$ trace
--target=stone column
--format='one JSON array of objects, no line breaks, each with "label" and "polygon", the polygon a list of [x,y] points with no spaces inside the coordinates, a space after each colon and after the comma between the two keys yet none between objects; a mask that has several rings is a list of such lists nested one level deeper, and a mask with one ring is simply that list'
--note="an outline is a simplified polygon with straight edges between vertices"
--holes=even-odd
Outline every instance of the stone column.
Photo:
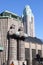
[{"label": "stone column", "polygon": [[30,55],[30,65],[32,65],[32,53],[31,42],[30,42],[29,46],[30,44],[30,53],[29,51]]},{"label": "stone column", "polygon": [[36,54],[38,54],[37,43],[36,44]]},{"label": "stone column", "polygon": [[18,41],[19,45],[19,52],[18,50],[19,54],[19,64],[17,65],[23,65],[23,63],[26,65],[25,56],[25,50],[24,41],[22,40],[18,40],[19,42]]},{"label": "stone column", "polygon": [[[38,53],[37,42],[36,45],[36,54],[38,54]],[[38,62],[36,60],[36,65],[38,65]]]},{"label": "stone column", "polygon": [[15,65],[16,62],[14,61],[17,61],[17,43],[16,39],[10,38],[9,41],[10,42],[9,45],[9,65],[13,62],[14,64]]},{"label": "stone column", "polygon": [[42,54],[42,58],[43,56],[43,43],[42,46],[42,50],[41,48]]},{"label": "stone column", "polygon": [[19,41],[19,60],[24,61],[25,59],[25,52],[24,41],[20,40]]}]

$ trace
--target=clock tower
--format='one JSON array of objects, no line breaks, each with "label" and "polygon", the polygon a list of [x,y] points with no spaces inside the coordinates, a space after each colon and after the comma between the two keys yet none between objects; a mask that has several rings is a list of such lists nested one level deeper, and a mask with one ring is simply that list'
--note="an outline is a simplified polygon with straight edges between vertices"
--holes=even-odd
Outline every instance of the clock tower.
[{"label": "clock tower", "polygon": [[34,16],[30,8],[31,7],[27,5],[24,9],[23,14],[23,20],[24,28],[24,32],[28,34],[28,36],[35,37],[34,24]]}]

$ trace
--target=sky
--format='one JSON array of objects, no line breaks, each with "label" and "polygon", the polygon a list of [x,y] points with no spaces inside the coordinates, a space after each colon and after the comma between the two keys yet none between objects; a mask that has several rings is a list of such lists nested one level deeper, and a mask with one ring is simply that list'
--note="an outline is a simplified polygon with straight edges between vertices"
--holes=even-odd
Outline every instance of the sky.
[{"label": "sky", "polygon": [[43,0],[0,0],[0,13],[6,10],[10,11],[19,15],[20,17],[22,15],[24,8],[26,5],[29,5],[34,15],[34,16],[35,20],[34,18],[35,23],[34,21],[35,25],[35,33],[36,37],[42,39],[43,41]]}]

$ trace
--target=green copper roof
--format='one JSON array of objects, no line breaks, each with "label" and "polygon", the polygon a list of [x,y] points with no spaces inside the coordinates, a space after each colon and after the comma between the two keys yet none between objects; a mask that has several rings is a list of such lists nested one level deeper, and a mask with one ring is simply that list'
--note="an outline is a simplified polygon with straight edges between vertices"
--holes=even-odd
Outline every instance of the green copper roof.
[{"label": "green copper roof", "polygon": [[17,18],[21,19],[21,17],[16,14],[6,10],[7,11],[3,11],[0,15],[0,16],[4,16],[12,18],[14,18],[19,19]]}]

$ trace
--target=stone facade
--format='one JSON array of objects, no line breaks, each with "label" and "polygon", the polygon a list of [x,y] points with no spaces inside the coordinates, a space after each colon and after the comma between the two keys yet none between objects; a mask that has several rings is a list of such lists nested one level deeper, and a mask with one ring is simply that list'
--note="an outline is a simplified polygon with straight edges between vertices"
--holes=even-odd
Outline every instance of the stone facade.
[{"label": "stone facade", "polygon": [[[29,14],[27,11],[25,12],[23,17],[19,17],[18,15],[11,13],[13,12],[6,11],[4,13],[3,11],[0,15],[0,46],[4,47],[3,48],[3,51],[0,50],[1,51],[0,54],[0,65],[11,65],[13,63],[15,65],[34,65],[34,61],[33,63],[35,56],[36,58],[36,54],[38,54],[43,57],[43,42],[39,39],[35,37],[33,36],[35,36],[34,27],[34,16],[32,15],[33,19],[32,17],[33,20],[31,20],[33,22],[30,22],[30,20],[31,18],[28,14],[27,16],[27,12]],[[32,9],[28,9],[29,11]],[[29,13],[32,14],[31,12]]]}]

